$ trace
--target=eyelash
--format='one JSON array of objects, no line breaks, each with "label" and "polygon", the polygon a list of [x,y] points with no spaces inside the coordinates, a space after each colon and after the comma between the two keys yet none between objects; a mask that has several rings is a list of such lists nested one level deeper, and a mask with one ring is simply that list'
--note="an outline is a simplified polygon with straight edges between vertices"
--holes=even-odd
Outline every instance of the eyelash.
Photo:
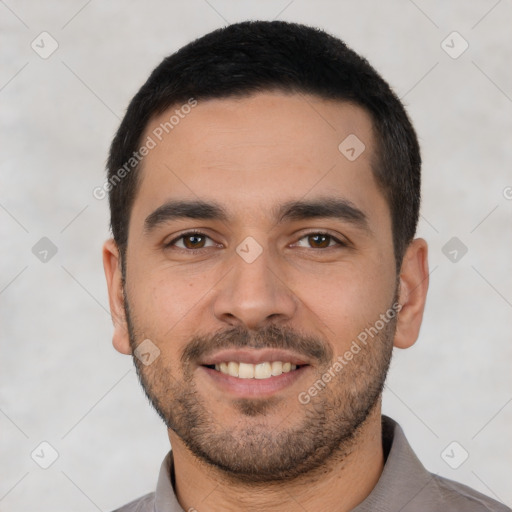
[{"label": "eyelash", "polygon": [[[194,230],[190,231],[188,231],[180,235],[169,242],[165,244],[165,248],[170,248],[178,241],[184,238],[191,236],[200,236],[205,237],[211,239],[211,237],[200,231]],[[177,249],[189,252],[194,251],[198,251],[206,248],[192,249],[186,249],[178,247]]]},{"label": "eyelash", "polygon": [[[336,245],[330,246],[330,245],[324,248],[310,248],[316,250],[321,250],[332,249],[338,247],[347,247],[348,243],[342,241],[338,238],[327,232],[321,231],[312,231],[301,236],[298,241],[313,235],[317,235],[329,237],[332,241],[336,242]],[[176,242],[182,239],[187,237],[196,235],[197,236],[205,237],[211,240],[211,237],[200,231],[193,230],[183,233],[169,242],[164,245],[165,248],[172,248]],[[177,247],[176,249],[188,252],[200,251],[204,249],[208,249],[210,247],[204,247],[196,249],[192,249]]]}]

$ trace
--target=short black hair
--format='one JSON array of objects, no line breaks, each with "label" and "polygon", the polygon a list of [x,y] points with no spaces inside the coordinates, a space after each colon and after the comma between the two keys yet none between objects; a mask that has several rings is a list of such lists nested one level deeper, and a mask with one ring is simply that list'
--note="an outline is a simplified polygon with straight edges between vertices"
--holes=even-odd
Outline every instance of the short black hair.
[{"label": "short black hair", "polygon": [[[246,97],[259,92],[276,91],[288,93],[308,94],[323,98],[349,102],[362,108],[371,115],[376,144],[372,172],[390,208],[393,232],[393,241],[396,264],[399,271],[405,250],[414,236],[419,216],[421,159],[417,136],[402,103],[384,80],[370,64],[339,39],[319,29],[299,24],[280,21],[247,21],[230,25],[207,34],[191,42],[163,60],[154,70],[146,82],[131,101],[112,143],[108,160],[108,183],[112,233],[124,262],[131,209],[137,192],[140,163],[132,157],[140,147],[144,133],[151,119],[177,104],[217,98]],[[127,168],[127,162],[134,164]]]}]

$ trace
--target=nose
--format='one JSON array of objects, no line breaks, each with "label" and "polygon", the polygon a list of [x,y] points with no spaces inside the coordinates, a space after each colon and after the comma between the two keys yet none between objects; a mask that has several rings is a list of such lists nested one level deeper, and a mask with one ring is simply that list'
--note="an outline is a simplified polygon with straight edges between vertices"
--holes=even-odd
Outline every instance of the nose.
[{"label": "nose", "polygon": [[258,330],[270,323],[285,323],[293,317],[297,309],[298,299],[292,290],[287,286],[284,273],[279,267],[276,258],[271,258],[268,249],[263,249],[261,253],[256,259],[244,258],[242,252],[233,254],[232,269],[217,286],[213,304],[214,314],[219,320],[232,326],[242,326],[252,330]]}]

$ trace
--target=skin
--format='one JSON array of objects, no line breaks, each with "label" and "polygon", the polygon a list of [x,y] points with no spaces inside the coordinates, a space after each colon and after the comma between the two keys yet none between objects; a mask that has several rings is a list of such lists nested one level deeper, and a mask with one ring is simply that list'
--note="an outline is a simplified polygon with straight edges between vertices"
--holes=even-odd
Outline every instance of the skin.
[{"label": "skin", "polygon": [[[264,440],[299,427],[317,404],[345,403],[348,392],[361,393],[364,381],[357,380],[359,373],[386,371],[373,366],[380,360],[374,345],[350,362],[343,377],[335,378],[309,406],[298,402],[298,393],[308,389],[329,365],[311,358],[308,366],[292,384],[262,400],[246,397],[241,401],[216,384],[201,366],[180,364],[181,356],[195,335],[209,342],[213,334],[234,328],[253,333],[263,332],[272,324],[312,337],[325,347],[330,363],[347,351],[359,333],[378,319],[393,304],[398,280],[400,311],[392,331],[379,336],[384,347],[408,348],[418,339],[428,285],[427,245],[423,239],[415,239],[406,250],[399,277],[395,271],[390,210],[371,172],[374,142],[371,120],[363,109],[346,103],[305,96],[266,92],[245,98],[202,101],[145,157],[140,186],[131,212],[126,261],[126,282],[124,292],[119,252],[113,239],[104,243],[103,256],[114,326],[113,346],[120,352],[131,355],[134,345],[149,337],[161,352],[153,365],[138,368],[162,403],[171,401],[169,390],[193,389],[208,415],[212,433],[230,432],[240,445],[254,427]],[[168,429],[175,464],[177,497],[182,507],[206,511],[225,510],[296,511],[299,503],[305,510],[350,510],[365,499],[376,484],[385,464],[381,442],[381,406],[379,397],[351,438],[343,442],[317,465],[289,478],[258,482],[239,478],[197,456],[173,429]],[[318,218],[278,222],[274,209],[290,200],[320,199],[328,197],[343,198],[365,213],[367,229],[346,219]],[[147,233],[143,222],[154,210],[171,199],[215,201],[228,212],[227,220],[181,219],[169,220]],[[189,229],[197,229],[211,238],[202,250],[171,247],[163,246]],[[356,134],[367,148],[355,161],[349,161],[337,148],[349,134]],[[247,237],[252,237],[263,251],[249,264],[234,250]],[[325,231],[348,245],[319,247],[307,235]],[[149,122],[146,136],[170,115],[165,113]],[[177,407],[176,416],[187,415]],[[130,318],[125,314],[128,300]]]}]

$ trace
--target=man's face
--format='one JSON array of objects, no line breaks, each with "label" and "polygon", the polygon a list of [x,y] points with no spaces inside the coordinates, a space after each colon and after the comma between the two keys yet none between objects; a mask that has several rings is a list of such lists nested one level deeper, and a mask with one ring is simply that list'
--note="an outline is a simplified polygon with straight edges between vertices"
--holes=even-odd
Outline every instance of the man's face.
[{"label": "man's face", "polygon": [[[256,481],[290,478],[321,464],[334,449],[344,447],[378,402],[392,349],[395,321],[386,322],[348,361],[345,355],[362,331],[375,326],[396,300],[396,278],[389,207],[371,172],[375,141],[369,116],[362,109],[346,103],[324,100],[311,96],[277,94],[268,92],[241,99],[200,101],[145,157],[138,192],[132,209],[126,257],[125,299],[132,349],[148,338],[161,351],[149,366],[135,359],[144,388],[170,429],[171,440],[180,438],[195,455],[229,472]],[[304,393],[329,370],[332,378],[306,401]],[[173,113],[167,112],[150,122],[143,140]],[[366,147],[354,161],[362,146],[355,144],[354,134]],[[332,363],[343,358],[342,369]]]}]

